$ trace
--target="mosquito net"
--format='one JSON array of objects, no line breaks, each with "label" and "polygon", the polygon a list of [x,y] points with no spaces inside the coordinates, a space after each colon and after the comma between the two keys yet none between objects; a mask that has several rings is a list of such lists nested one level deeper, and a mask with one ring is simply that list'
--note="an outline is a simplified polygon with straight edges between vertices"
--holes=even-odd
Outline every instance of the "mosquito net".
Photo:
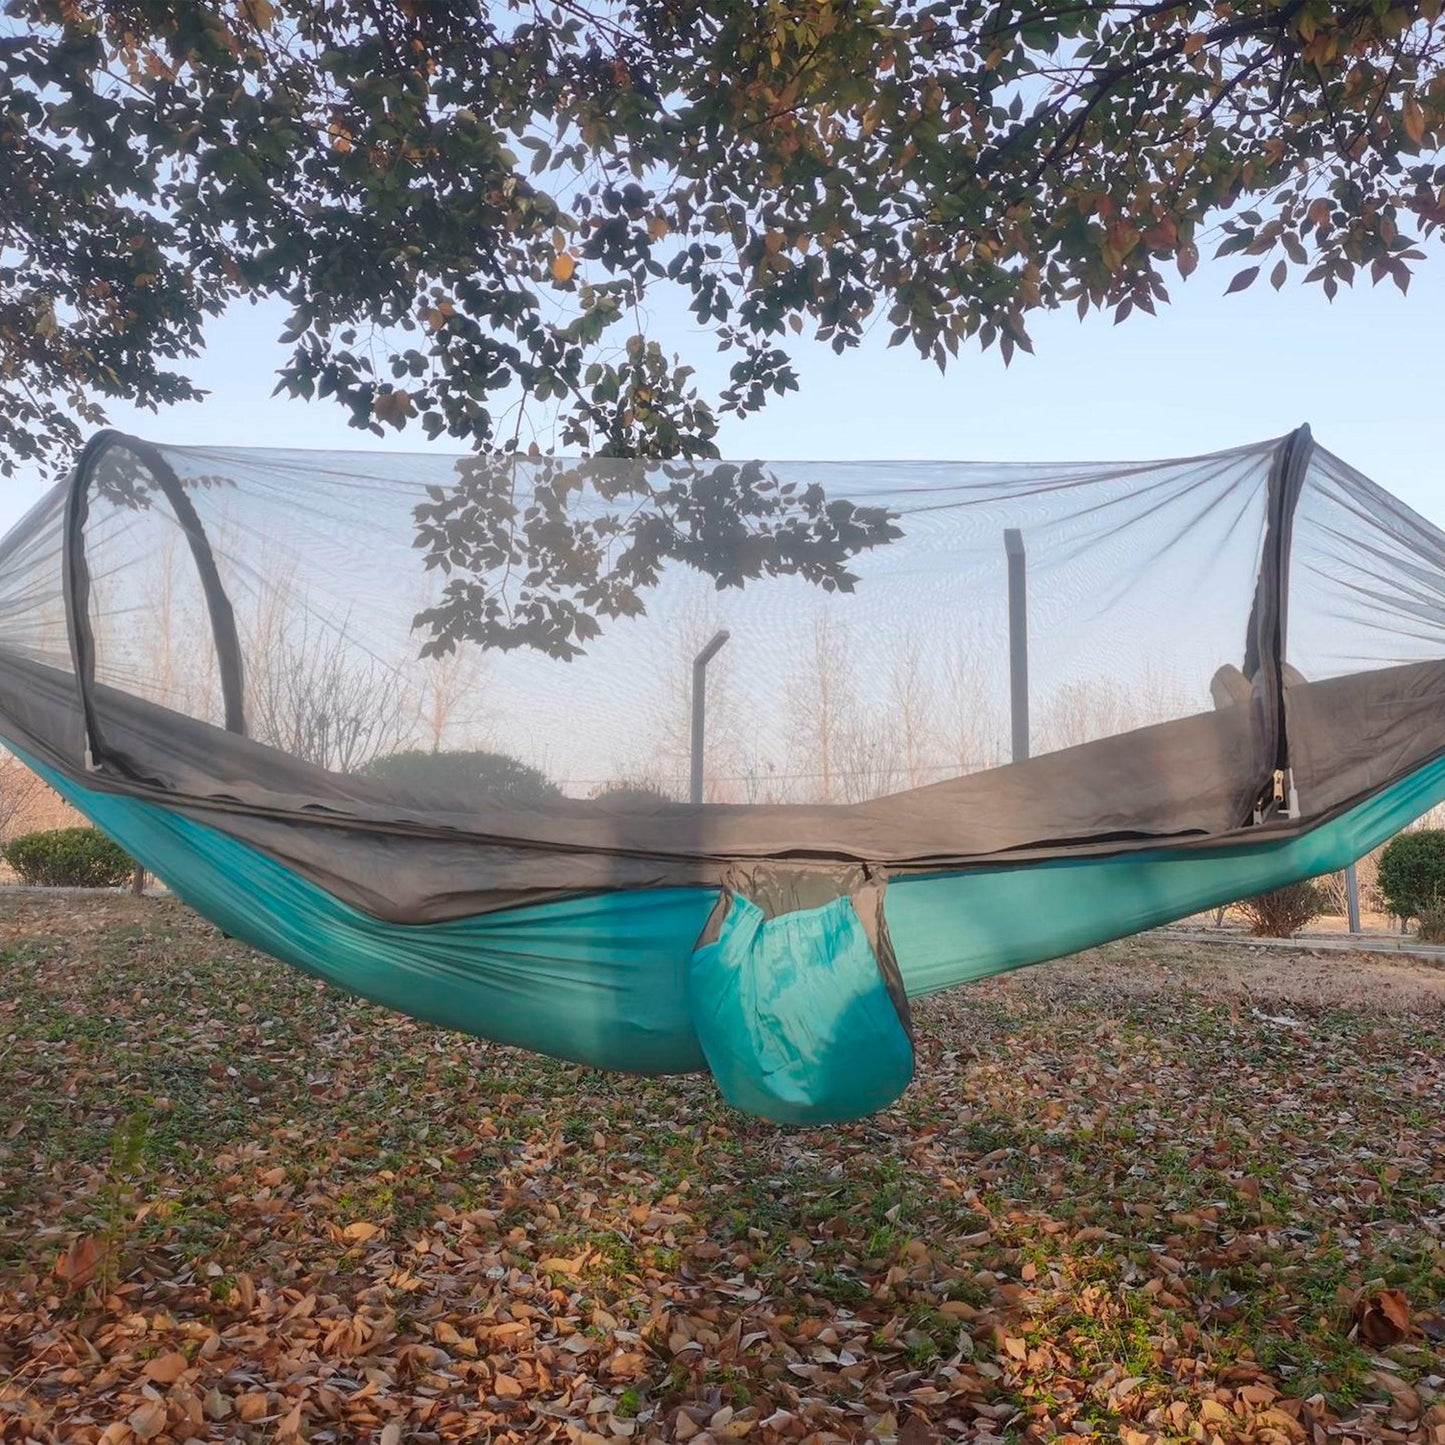
[{"label": "mosquito net", "polygon": [[[734,803],[853,803],[1001,764],[1011,759],[1008,531],[1019,535],[1025,584],[1030,748],[1043,753],[1210,709],[1210,682],[1223,663],[1242,664],[1261,557],[1273,447],[1262,445],[1169,465],[988,467],[928,464],[771,463],[754,483],[738,483],[718,469],[591,461],[558,478],[551,464],[507,460],[478,481],[466,461],[434,456],[165,449],[231,610],[242,661],[241,723],[248,736],[333,772],[366,773],[397,752],[483,750],[515,759],[573,798],[626,787],[685,801],[689,789],[693,659],[719,630],[730,635],[706,669],[705,800]],[[114,446],[97,463],[83,531],[96,681],[220,727],[227,721],[212,616],[186,526],[138,456]],[[844,505],[886,516],[891,533],[861,525],[857,551],[825,519]],[[66,651],[63,608],[54,607],[35,642]],[[719,497],[695,516],[673,496],[717,484]],[[475,621],[484,607],[494,626],[476,641],[447,623]],[[750,545],[770,575],[740,579]]]},{"label": "mosquito net", "polygon": [[47,497],[5,543],[0,562],[0,657],[76,724],[28,722],[76,745],[105,785],[239,806],[266,820],[328,816],[481,837],[522,850],[493,882],[498,903],[528,892],[712,878],[728,860],[793,857],[929,869],[995,855],[1228,838],[1241,828],[1318,819],[1445,747],[1437,669],[1445,654],[1445,537],[1302,433],[1186,460],[1090,464],[695,463],[157,447],[108,433],[89,449],[79,478]]}]

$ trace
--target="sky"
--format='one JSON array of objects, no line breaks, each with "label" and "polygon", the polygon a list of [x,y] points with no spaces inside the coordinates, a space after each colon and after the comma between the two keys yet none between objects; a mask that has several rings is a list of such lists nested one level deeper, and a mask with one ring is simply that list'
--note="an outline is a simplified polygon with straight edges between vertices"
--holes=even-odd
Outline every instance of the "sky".
[{"label": "sky", "polygon": [[[1183,456],[1275,436],[1309,421],[1319,442],[1441,525],[1445,517],[1445,245],[1436,238],[1405,297],[1391,284],[1358,286],[1329,304],[1317,287],[1289,285],[1276,294],[1261,280],[1243,294],[1222,295],[1239,262],[1205,262],[1188,282],[1173,282],[1173,301],[1154,317],[1138,312],[1116,327],[1108,315],[1040,314],[1031,323],[1036,351],[1005,368],[996,351],[965,350],[944,375],[906,348],[888,349],[882,319],[861,348],[839,357],[823,345],[792,337],[802,386],[754,418],[724,418],[720,442],[724,456],[778,459],[1092,460]],[[208,399],[154,414],[114,405],[111,424],[158,442],[420,451],[426,441],[416,428],[381,439],[351,428],[336,403],[272,398],[284,308],[242,304],[209,326],[207,352],[192,370]],[[698,367],[703,378],[721,376],[728,361],[685,316],[656,309],[650,319],[657,339]],[[18,518],[40,490],[35,477],[0,482],[0,528]]]}]

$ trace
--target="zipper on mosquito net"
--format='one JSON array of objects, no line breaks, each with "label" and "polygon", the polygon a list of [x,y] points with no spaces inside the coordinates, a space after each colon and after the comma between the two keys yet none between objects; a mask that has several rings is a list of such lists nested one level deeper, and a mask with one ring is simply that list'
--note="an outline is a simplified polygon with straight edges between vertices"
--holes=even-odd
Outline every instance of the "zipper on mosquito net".
[{"label": "zipper on mosquito net", "polygon": [[1255,825],[1262,823],[1268,815],[1274,814],[1296,821],[1301,815],[1301,799],[1296,785],[1292,767],[1273,770],[1271,789],[1256,802],[1253,818]]}]

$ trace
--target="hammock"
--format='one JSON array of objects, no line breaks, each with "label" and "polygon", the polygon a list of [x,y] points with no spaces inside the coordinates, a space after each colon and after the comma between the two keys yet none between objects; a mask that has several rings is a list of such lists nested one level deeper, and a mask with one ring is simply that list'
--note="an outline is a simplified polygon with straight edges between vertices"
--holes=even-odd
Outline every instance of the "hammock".
[{"label": "hammock", "polygon": [[188,903],[234,936],[351,992],[441,1025],[601,1068],[653,1074],[709,1069],[734,1105],[785,1124],[841,1122],[889,1104],[914,1068],[909,999],[1129,934],[1351,863],[1445,796],[1445,534],[1312,442],[1306,429],[1278,441],[1167,462],[1032,466],[925,463],[663,463],[159,447],[109,431],[0,544],[0,738]]}]

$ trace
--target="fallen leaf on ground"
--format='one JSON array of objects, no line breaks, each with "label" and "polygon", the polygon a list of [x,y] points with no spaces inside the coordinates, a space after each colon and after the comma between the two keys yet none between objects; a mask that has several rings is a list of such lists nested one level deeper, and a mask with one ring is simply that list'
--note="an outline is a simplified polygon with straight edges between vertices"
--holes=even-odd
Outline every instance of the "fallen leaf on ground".
[{"label": "fallen leaf on ground", "polygon": [[1375,1291],[1358,1299],[1354,1307],[1353,1316],[1361,1337],[1366,1343],[1378,1347],[1387,1347],[1400,1343],[1412,1333],[1412,1322],[1407,1298],[1402,1291],[1395,1289],[1384,1289]]}]

